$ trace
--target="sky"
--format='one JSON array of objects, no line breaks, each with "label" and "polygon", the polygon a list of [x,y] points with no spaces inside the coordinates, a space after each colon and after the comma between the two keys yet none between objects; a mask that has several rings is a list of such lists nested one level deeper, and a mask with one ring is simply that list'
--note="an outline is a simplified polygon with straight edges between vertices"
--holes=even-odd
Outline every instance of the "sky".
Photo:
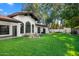
[{"label": "sky", "polygon": [[20,3],[0,3],[0,15],[5,15],[6,16],[15,12],[21,11],[22,9],[22,4]]}]

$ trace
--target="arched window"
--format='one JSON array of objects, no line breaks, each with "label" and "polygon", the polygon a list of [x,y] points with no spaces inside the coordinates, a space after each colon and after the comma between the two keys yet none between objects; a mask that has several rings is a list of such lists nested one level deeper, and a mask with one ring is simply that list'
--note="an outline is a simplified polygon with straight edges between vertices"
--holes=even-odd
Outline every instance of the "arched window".
[{"label": "arched window", "polygon": [[26,22],[26,33],[30,33],[31,31],[31,26],[30,22]]},{"label": "arched window", "polygon": [[21,24],[20,27],[21,25],[20,29],[20,33],[24,33],[24,24],[22,22]]},{"label": "arched window", "polygon": [[32,33],[34,33],[34,25],[32,23]]}]

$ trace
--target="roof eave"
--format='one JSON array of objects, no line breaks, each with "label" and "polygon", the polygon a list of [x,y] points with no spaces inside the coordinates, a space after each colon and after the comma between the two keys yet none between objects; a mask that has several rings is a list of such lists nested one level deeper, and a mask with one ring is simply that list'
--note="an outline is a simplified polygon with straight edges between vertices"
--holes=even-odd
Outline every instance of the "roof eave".
[{"label": "roof eave", "polygon": [[35,24],[36,26],[47,27],[47,25],[37,24]]}]

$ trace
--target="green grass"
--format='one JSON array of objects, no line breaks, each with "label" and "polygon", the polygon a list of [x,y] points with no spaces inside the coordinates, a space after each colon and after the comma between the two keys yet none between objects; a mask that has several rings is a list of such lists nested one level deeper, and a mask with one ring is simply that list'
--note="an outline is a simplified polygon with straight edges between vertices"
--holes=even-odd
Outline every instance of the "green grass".
[{"label": "green grass", "polygon": [[6,56],[73,56],[77,55],[75,56],[79,55],[79,36],[66,34],[62,33],[54,33],[50,34],[47,34],[43,35],[39,38],[31,38],[23,37],[15,38],[8,40],[0,40],[0,55],[3,56],[1,55]]}]

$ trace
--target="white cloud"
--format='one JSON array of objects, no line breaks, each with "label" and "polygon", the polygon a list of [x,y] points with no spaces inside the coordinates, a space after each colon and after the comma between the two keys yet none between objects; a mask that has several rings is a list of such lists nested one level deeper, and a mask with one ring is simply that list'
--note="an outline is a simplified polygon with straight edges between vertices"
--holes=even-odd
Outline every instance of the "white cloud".
[{"label": "white cloud", "polygon": [[4,11],[2,10],[4,9],[0,9],[0,12]]},{"label": "white cloud", "polygon": [[3,9],[0,9],[0,14],[3,15],[7,15],[8,13],[3,11]]},{"label": "white cloud", "polygon": [[12,3],[6,3],[12,6],[14,4]]}]

